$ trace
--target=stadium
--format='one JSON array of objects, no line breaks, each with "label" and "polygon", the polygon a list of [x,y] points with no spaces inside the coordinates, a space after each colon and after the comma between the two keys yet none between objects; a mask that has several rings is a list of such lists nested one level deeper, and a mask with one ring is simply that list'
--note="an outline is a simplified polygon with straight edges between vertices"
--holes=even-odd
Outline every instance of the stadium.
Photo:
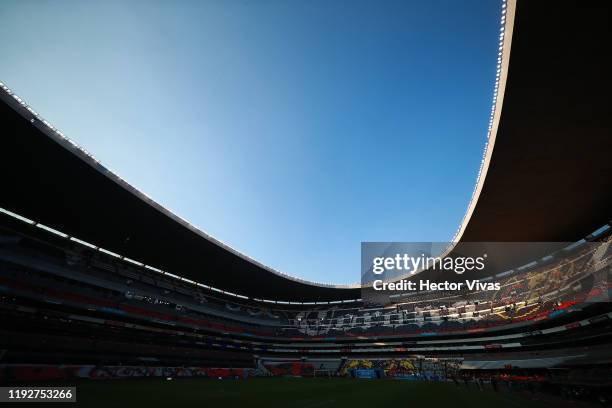
[{"label": "stadium", "polygon": [[[428,290],[390,295],[385,301],[367,297],[362,284],[338,285],[313,282],[277,271],[222,243],[163,206],[113,172],[52,125],[3,83],[0,92],[3,133],[0,161],[3,182],[0,207],[0,384],[10,387],[76,386],[78,403],[87,406],[138,406],[212,404],[219,406],[371,406],[375,404],[430,404],[434,406],[612,406],[612,307],[609,300],[612,265],[612,138],[610,124],[609,3],[509,0],[502,4],[497,75],[486,144],[472,198],[448,253],[451,257],[470,253],[470,243],[486,243],[490,253],[496,244],[504,245],[502,253],[474,276],[482,283],[499,282],[495,290]],[[421,270],[413,278],[436,279],[435,270]]]}]

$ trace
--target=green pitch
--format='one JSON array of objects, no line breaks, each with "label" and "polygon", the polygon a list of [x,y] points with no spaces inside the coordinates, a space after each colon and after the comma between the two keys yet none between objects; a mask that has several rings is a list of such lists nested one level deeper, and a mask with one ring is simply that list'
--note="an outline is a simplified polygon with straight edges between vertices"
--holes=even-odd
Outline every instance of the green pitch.
[{"label": "green pitch", "polygon": [[204,407],[225,408],[242,407],[246,408],[261,407],[271,408],[282,407],[293,408],[386,407],[404,407],[408,406],[428,408],[444,407],[449,408],[501,408],[542,407],[547,405],[532,398],[506,392],[480,391],[475,388],[458,387],[451,383],[418,382],[391,380],[262,378],[255,378],[247,380],[228,380],[188,379],[168,381],[159,379],[91,381],[76,383],[78,406],[113,408],[118,407]]}]

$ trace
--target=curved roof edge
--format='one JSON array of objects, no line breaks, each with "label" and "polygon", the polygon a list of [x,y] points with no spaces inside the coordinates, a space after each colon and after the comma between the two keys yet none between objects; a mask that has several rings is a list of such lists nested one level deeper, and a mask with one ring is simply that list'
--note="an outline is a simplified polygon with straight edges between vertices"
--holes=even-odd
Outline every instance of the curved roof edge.
[{"label": "curved roof edge", "polygon": [[516,0],[503,0],[501,22],[498,58],[492,110],[488,128],[488,133],[483,156],[476,180],[475,187],[460,225],[452,240],[455,243],[460,241],[471,218],[484,185],[494,148],[502,111],[509,66],[516,7]]},{"label": "curved roof edge", "polygon": [[0,81],[0,88],[14,99],[19,105],[18,109],[22,109],[35,116],[46,127],[41,130],[49,137],[99,172],[140,199],[165,215],[208,241],[241,258],[271,273],[298,283],[326,288],[341,289],[357,289],[361,287],[360,283],[348,284],[334,284],[311,281],[281,272],[243,253],[212,236],[162,205],[104,165],[90,153],[43,118],[22,99],[18,96],[4,83]]},{"label": "curved roof edge", "polygon": [[2,82],[0,82],[0,88],[14,99],[19,105],[18,109],[21,109],[36,117],[46,127],[42,129],[46,136],[52,139],[96,170],[146,203],[162,213],[203,238],[229,252],[269,272],[284,278],[292,280],[299,283],[328,288],[349,289],[360,288],[360,284],[331,284],[306,280],[279,271],[233,248],[229,245],[215,238],[201,229],[195,226],[188,221],[162,205],[127,181],[104,165],[90,153],[60,131],[50,123],[43,118],[22,99],[18,96],[8,87]]},{"label": "curved roof edge", "polygon": [[[9,89],[4,83],[0,82],[0,87],[17,103],[13,106],[25,117],[32,115],[45,126],[38,127],[43,133],[97,171],[141,200],[166,216],[174,220],[197,235],[236,256],[268,272],[283,278],[299,283],[323,288],[340,289],[361,289],[361,283],[343,284],[332,284],[307,280],[282,272],[263,263],[253,258],[212,236],[156,201],[107,167],[87,151],[43,118],[22,99]],[[459,240],[470,218],[479,196],[486,174],[494,145],[496,133],[500,116],[507,74],[516,0],[503,0],[502,9],[498,63],[498,71],[494,91],[494,99],[488,133],[488,139],[484,149],[484,153],[474,190],[461,224],[452,241],[455,242]],[[140,262],[144,265],[155,267],[144,262]],[[125,254],[118,254],[123,258]]]},{"label": "curved roof edge", "polygon": [[[345,284],[334,284],[312,281],[284,273],[257,260],[234,248],[209,234],[161,204],[117,174],[106,166],[89,152],[42,117],[21,98],[14,93],[7,85],[0,81],[0,88],[14,99],[18,104],[15,108],[27,111],[26,115],[31,114],[45,126],[42,130],[46,135],[112,181],[146,203],[162,213],[203,238],[229,252],[275,275],[303,284],[327,288],[342,289],[361,289],[361,283]],[[474,190],[461,224],[452,241],[459,241],[474,209],[485,179],[494,144],[503,102],[503,97],[507,74],[514,16],[515,0],[503,0],[502,9],[498,62],[497,66],[498,70],[494,90],[494,97],[487,139],[482,160]],[[452,245],[448,251],[452,251]]]}]

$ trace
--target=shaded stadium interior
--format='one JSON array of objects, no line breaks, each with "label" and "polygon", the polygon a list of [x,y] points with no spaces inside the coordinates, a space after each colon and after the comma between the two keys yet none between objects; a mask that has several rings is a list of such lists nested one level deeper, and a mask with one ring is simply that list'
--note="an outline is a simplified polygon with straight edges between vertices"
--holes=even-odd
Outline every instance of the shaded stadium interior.
[{"label": "shaded stadium interior", "polygon": [[[485,151],[483,172],[457,236],[461,242],[575,242],[581,245],[537,265],[502,276],[503,291],[477,296],[423,294],[403,303],[374,307],[359,301],[361,288],[318,284],[281,274],[216,241],[135,189],[60,135],[6,90],[0,91],[0,116],[5,132],[0,153],[3,184],[0,206],[0,219],[0,322],[0,379],[123,378],[126,369],[136,376],[237,377],[258,371],[273,375],[317,375],[317,370],[343,377],[365,367],[374,371],[436,380],[483,373],[488,379],[518,377],[558,384],[581,384],[599,391],[612,389],[612,307],[610,302],[612,266],[612,143],[610,139],[609,64],[604,54],[609,42],[609,5],[586,2],[518,1],[508,1],[508,18],[498,94],[492,125],[494,132]],[[537,244],[531,252],[521,246],[496,268],[498,273],[545,255]],[[178,276],[169,276],[72,240],[71,236]],[[181,277],[215,287],[217,291],[185,281]],[[40,227],[40,223],[55,229],[61,234]]]}]

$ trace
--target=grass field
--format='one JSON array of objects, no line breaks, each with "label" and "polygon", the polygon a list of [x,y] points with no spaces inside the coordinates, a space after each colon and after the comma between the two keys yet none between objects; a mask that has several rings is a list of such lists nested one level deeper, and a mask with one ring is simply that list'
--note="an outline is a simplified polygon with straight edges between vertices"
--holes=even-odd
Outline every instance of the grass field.
[{"label": "grass field", "polygon": [[[78,404],[67,404],[66,406],[106,407],[180,407],[184,406],[225,408],[240,407],[249,408],[254,407],[321,408],[352,407],[404,407],[417,406],[421,408],[462,408],[545,407],[545,403],[507,392],[480,391],[474,388],[458,387],[451,383],[421,382],[390,380],[318,379],[270,378],[255,378],[247,380],[230,380],[186,379],[169,381],[157,379],[93,381],[76,383]],[[54,402],[53,406],[63,405]]]}]

